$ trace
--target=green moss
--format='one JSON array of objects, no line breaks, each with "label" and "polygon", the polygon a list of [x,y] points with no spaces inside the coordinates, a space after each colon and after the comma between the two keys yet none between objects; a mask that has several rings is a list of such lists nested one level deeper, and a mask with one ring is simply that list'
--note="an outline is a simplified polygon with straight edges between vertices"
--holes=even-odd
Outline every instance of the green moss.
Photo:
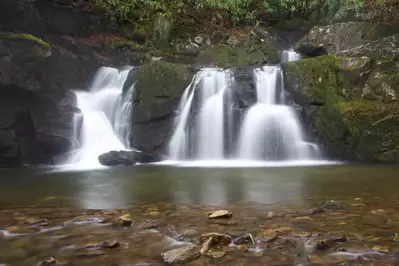
[{"label": "green moss", "polygon": [[135,109],[133,116],[133,121],[136,123],[141,123],[159,117],[163,117],[172,113],[176,110],[176,107],[183,92],[190,83],[194,73],[191,72],[189,65],[169,63],[162,61],[149,61],[142,65],[139,74],[134,93]]},{"label": "green moss", "polygon": [[197,60],[200,64],[205,65],[215,64],[219,67],[233,67],[258,63],[263,63],[264,61],[273,62],[278,61],[278,56],[276,51],[269,47],[265,44],[254,44],[247,48],[240,47],[234,48],[221,44],[213,47],[205,51],[201,52]]},{"label": "green moss", "polygon": [[13,40],[25,40],[36,43],[38,45],[43,48],[47,50],[50,50],[51,48],[50,44],[49,44],[41,39],[30,34],[20,33],[0,32],[0,39]]},{"label": "green moss", "polygon": [[104,48],[111,49],[117,49],[128,48],[134,50],[145,50],[146,48],[146,46],[145,45],[141,45],[133,41],[126,39],[118,39],[116,40],[108,40],[103,43]]},{"label": "green moss", "polygon": [[[386,102],[383,98],[368,99],[361,97],[348,98],[344,92],[356,90],[359,84],[353,81],[365,77],[365,82],[373,81],[374,86],[381,87],[382,82],[393,84],[397,81],[396,75],[371,73],[368,81],[367,75],[372,67],[365,58],[347,58],[331,56],[323,56],[312,58],[284,64],[286,79],[288,84],[287,88],[301,105],[307,106],[309,103],[316,102],[323,105],[316,110],[314,126],[324,139],[327,145],[339,151],[340,156],[350,159],[356,159],[364,161],[376,161],[389,157],[381,154],[394,154],[399,148],[399,105],[397,101]],[[376,74],[380,79],[372,80]],[[367,85],[363,84],[361,90]],[[297,84],[296,87],[289,84]]]}]

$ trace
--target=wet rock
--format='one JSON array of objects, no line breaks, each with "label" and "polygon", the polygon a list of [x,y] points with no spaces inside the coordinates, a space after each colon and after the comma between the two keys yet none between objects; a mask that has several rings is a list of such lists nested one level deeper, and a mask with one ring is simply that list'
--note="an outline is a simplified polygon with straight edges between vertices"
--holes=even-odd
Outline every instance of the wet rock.
[{"label": "wet rock", "polygon": [[249,249],[247,245],[237,245],[236,247],[239,251],[243,252],[247,252]]},{"label": "wet rock", "polygon": [[213,240],[212,236],[211,238],[210,236],[209,238],[205,240],[202,244],[202,246],[200,252],[202,254],[206,253],[210,248],[212,244]]},{"label": "wet rock", "polygon": [[213,219],[220,218],[228,218],[232,217],[232,213],[227,210],[220,210],[213,212],[209,214],[209,218]]},{"label": "wet rock", "polygon": [[209,239],[210,238],[212,238],[212,242],[211,246],[220,245],[225,246],[229,245],[232,241],[232,237],[228,235],[219,233],[208,233],[200,236],[200,242],[203,243]]},{"label": "wet rock", "polygon": [[199,246],[192,244],[190,244],[190,245],[183,247],[167,251],[162,253],[161,255],[165,263],[172,264],[180,264],[189,262],[196,259],[201,255]]},{"label": "wet rock", "polygon": [[233,242],[233,243],[237,245],[248,244],[255,244],[255,242],[251,234],[246,234],[244,235],[243,235],[239,237],[234,239]]},{"label": "wet rock", "polygon": [[383,253],[389,253],[390,251],[388,247],[386,246],[381,246],[377,245],[373,247],[372,250],[375,251]]},{"label": "wet rock", "polygon": [[47,259],[46,259],[38,263],[37,266],[42,266],[53,265],[57,265],[57,261],[53,258],[52,257]]},{"label": "wet rock", "polygon": [[339,209],[343,208],[343,206],[335,201],[334,200],[330,200],[322,203],[320,208],[325,209],[331,210],[332,209]]},{"label": "wet rock", "polygon": [[147,220],[137,226],[137,228],[142,229],[147,229],[156,228],[162,224],[163,222],[163,220]]},{"label": "wet rock", "polygon": [[323,208],[319,207],[317,208],[310,209],[305,211],[305,214],[309,215],[318,214],[325,212],[325,210]]},{"label": "wet rock", "polygon": [[120,246],[120,243],[118,241],[114,240],[105,240],[100,243],[100,247],[103,248],[116,248]]},{"label": "wet rock", "polygon": [[197,231],[193,229],[187,229],[189,230],[185,230],[182,234],[183,237],[192,237],[198,235],[198,231]]},{"label": "wet rock", "polygon": [[315,245],[316,249],[321,250],[326,250],[331,248],[334,247],[335,244],[341,242],[346,242],[347,240],[347,238],[343,236],[338,237],[334,236],[332,236],[324,239],[318,240]]},{"label": "wet rock", "polygon": [[292,228],[288,227],[279,227],[281,228],[272,229],[268,229],[263,232],[260,237],[263,242],[271,242],[277,239],[277,237],[282,236],[290,235],[292,232]]},{"label": "wet rock", "polygon": [[113,223],[115,225],[125,226],[127,227],[131,225],[132,224],[132,220],[130,214],[125,214],[115,219]]}]

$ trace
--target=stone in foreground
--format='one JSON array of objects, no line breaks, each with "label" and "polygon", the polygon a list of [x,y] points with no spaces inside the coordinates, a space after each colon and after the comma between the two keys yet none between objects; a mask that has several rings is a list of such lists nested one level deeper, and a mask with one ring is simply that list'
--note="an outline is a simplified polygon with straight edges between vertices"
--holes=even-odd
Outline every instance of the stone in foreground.
[{"label": "stone in foreground", "polygon": [[209,218],[213,219],[220,218],[228,218],[232,217],[232,213],[226,210],[220,210],[213,212],[209,214]]},{"label": "stone in foreground", "polygon": [[184,247],[170,250],[162,253],[161,255],[165,263],[170,264],[177,264],[186,263],[191,261],[197,258],[201,255],[199,250],[200,250],[199,246],[192,244],[189,245]]}]

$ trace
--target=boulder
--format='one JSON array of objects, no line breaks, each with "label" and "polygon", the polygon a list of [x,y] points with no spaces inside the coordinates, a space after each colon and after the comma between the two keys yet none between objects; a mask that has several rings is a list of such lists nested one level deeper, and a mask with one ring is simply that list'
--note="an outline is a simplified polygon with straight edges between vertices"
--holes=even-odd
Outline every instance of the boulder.
[{"label": "boulder", "polygon": [[157,154],[153,154],[136,151],[111,151],[106,153],[102,154],[98,157],[100,164],[108,166],[127,165],[134,165],[137,163],[150,163],[157,162],[162,160],[161,156]]},{"label": "boulder", "polygon": [[188,65],[171,63],[160,61],[151,61],[143,65],[140,70],[134,92],[133,99],[134,104],[133,106],[132,129],[134,138],[132,138],[132,146],[144,151],[153,151],[165,145],[171,136],[172,132],[173,120],[175,116],[175,111],[179,103],[181,96],[193,78],[194,72]]},{"label": "boulder", "polygon": [[300,53],[311,57],[326,54],[335,54],[347,50],[355,48],[399,32],[399,28],[393,26],[381,24],[376,24],[365,22],[346,22],[344,23],[339,23],[323,26],[316,26],[311,29],[309,33],[300,40],[296,45],[295,50]]},{"label": "boulder", "polygon": [[350,49],[339,52],[338,55],[355,57],[364,56],[376,58],[395,59],[399,60],[399,34],[395,34],[363,45]]},{"label": "boulder", "polygon": [[334,158],[368,162],[399,162],[399,135],[397,130],[398,126],[399,108],[398,95],[399,91],[398,62],[391,60],[378,61],[365,57],[351,57],[331,56],[327,55],[284,64],[286,89],[294,100],[302,107],[304,120],[309,128],[313,130],[318,138],[323,143],[328,154]]},{"label": "boulder", "polygon": [[170,264],[182,264],[187,263],[196,259],[201,255],[199,246],[192,244],[186,246],[178,248],[163,252],[161,255],[165,263]]}]

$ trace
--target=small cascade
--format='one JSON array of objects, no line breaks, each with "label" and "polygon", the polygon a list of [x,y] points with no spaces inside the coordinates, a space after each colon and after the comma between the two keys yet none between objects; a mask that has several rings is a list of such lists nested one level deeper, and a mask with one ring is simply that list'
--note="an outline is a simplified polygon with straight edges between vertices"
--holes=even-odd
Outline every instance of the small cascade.
[{"label": "small cascade", "polygon": [[202,80],[199,93],[201,98],[200,105],[200,110],[198,116],[198,120],[196,125],[198,134],[197,137],[197,159],[224,159],[224,131],[225,119],[229,114],[224,112],[225,103],[224,102],[224,94],[228,85],[228,79],[229,73],[225,71],[210,71]]},{"label": "small cascade", "polygon": [[292,49],[290,50],[283,50],[281,58],[282,63],[287,62],[297,61],[301,59],[301,55],[297,53],[293,50]]},{"label": "small cascade", "polygon": [[[90,91],[75,91],[78,102],[78,107],[81,111],[82,119],[74,119],[77,121],[83,121],[80,132],[75,131],[76,139],[80,140],[77,151],[68,159],[67,164],[77,169],[87,169],[99,167],[98,156],[103,153],[113,150],[126,150],[129,145],[130,131],[130,121],[132,104],[131,99],[134,88],[134,84],[124,95],[123,88],[130,72],[134,68],[130,67],[121,71],[117,69],[109,67],[102,67],[97,73],[90,87]],[[78,124],[74,128],[80,128]]]},{"label": "small cascade", "polygon": [[[179,108],[180,114],[177,120],[177,126],[169,144],[169,154],[172,159],[178,160],[191,158],[202,159],[224,159],[224,144],[225,132],[224,130],[225,120],[230,115],[225,112],[225,93],[232,79],[230,72],[219,69],[201,69],[195,76],[183,95]],[[198,106],[197,116],[192,120],[193,116],[191,115],[194,111],[194,105]],[[196,140],[193,146],[191,143],[192,135]],[[190,126],[193,126],[194,130],[190,130]]]},{"label": "small cascade", "polygon": [[[238,157],[241,159],[260,160],[264,159],[271,160],[309,160],[319,156],[319,147],[315,144],[304,141],[303,133],[295,113],[289,106],[284,105],[284,85],[282,71],[279,66],[264,66],[263,68],[254,70],[254,75],[256,84],[257,100],[257,104],[250,108],[245,117],[240,134],[238,148]],[[300,59],[300,55],[292,51],[283,51],[282,58],[283,62],[295,61]]]}]

